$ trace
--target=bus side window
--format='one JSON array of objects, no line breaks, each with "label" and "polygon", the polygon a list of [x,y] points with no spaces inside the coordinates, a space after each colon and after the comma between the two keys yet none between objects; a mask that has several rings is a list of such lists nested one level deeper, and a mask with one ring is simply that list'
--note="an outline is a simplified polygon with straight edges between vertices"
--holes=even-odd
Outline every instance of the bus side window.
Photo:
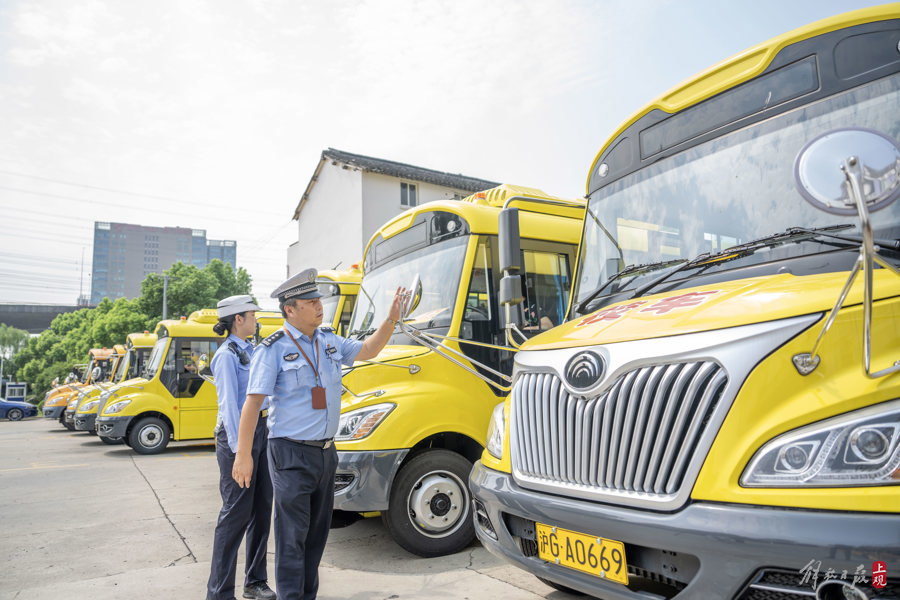
[{"label": "bus side window", "polygon": [[523,263],[525,267],[525,274],[523,278],[523,289],[525,320],[522,330],[530,336],[560,324],[563,319],[571,287],[568,255],[563,253],[529,250],[523,250]]}]

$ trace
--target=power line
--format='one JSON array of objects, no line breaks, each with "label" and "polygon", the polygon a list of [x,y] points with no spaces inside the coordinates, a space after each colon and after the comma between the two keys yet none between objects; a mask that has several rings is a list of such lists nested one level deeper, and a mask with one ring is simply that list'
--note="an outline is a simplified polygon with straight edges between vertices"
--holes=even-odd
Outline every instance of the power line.
[{"label": "power line", "polygon": [[[48,178],[17,173],[0,169],[0,173],[70,186],[127,195],[149,198],[175,203],[181,206],[187,205],[204,207],[221,210],[221,206],[215,203],[196,200],[185,200],[177,198],[119,190],[86,184],[70,182]],[[116,206],[120,205],[106,203],[96,200],[54,194],[4,186],[0,186],[1,189],[23,193],[42,195],[49,197]],[[273,216],[281,216],[274,213],[264,213],[259,211],[255,214]]]}]

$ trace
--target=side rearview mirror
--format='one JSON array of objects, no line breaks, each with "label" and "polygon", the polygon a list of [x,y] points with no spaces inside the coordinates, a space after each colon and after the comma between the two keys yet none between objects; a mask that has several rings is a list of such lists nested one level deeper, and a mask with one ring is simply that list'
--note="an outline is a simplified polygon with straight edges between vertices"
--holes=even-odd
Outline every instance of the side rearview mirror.
[{"label": "side rearview mirror", "polygon": [[795,183],[802,196],[815,207],[829,214],[858,217],[861,236],[860,253],[832,310],[823,325],[811,351],[797,354],[791,358],[800,375],[808,375],[816,369],[821,360],[818,352],[822,341],[842,307],[857,275],[863,273],[863,362],[866,375],[872,379],[900,372],[900,360],[881,370],[873,370],[871,348],[874,295],[873,273],[876,265],[900,277],[900,270],[880,255],[874,236],[870,214],[888,206],[900,197],[900,144],[889,136],[870,129],[856,128],[844,128],[827,132],[813,139],[800,150],[794,162]]},{"label": "side rearview mirror", "polygon": [[859,188],[860,200],[868,212],[874,212],[886,207],[900,197],[900,150],[896,141],[876,131],[864,129],[837,129],[818,136],[803,147],[797,157],[794,168],[795,182],[802,196],[816,208],[832,214],[854,216],[861,213],[851,186],[848,182],[847,170],[861,165]]},{"label": "side rearview mirror", "polygon": [[500,211],[498,226],[499,266],[501,272],[507,273],[517,273],[522,272],[520,244],[519,219],[519,210],[515,208],[506,208]]},{"label": "side rearview mirror", "polygon": [[413,313],[418,306],[422,298],[423,288],[421,280],[417,273],[407,290],[410,295],[409,301],[405,303],[401,316],[401,321],[405,320],[409,315]]},{"label": "side rearview mirror", "polygon": [[197,367],[199,376],[205,380],[211,383],[215,384],[209,364],[208,354],[201,354],[197,362]]},{"label": "side rearview mirror", "polygon": [[202,354],[199,358],[197,364],[198,372],[202,375],[211,375],[211,369],[210,369],[208,356],[206,354]]}]

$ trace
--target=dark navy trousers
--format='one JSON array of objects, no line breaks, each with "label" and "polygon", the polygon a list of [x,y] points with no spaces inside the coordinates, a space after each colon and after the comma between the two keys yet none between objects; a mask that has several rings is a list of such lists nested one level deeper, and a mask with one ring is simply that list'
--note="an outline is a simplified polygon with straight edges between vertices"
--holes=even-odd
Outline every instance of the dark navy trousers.
[{"label": "dark navy trousers", "polygon": [[211,566],[207,595],[208,600],[234,600],[235,582],[238,552],[242,537],[245,537],[246,565],[244,585],[267,581],[266,555],[271,519],[273,492],[267,457],[267,430],[265,417],[260,417],[255,432],[251,453],[253,460],[253,473],[249,488],[240,488],[232,476],[235,455],[229,448],[225,431],[221,428],[216,435],[216,452],[220,473],[219,487],[223,503],[215,530]]},{"label": "dark navy trousers", "polygon": [[269,463],[274,492],[275,580],[278,600],[315,600],[318,588],[318,570],[329,532],[334,502],[334,479],[337,463],[337,454],[334,445],[326,449],[301,444],[285,438],[271,438],[268,443]]}]

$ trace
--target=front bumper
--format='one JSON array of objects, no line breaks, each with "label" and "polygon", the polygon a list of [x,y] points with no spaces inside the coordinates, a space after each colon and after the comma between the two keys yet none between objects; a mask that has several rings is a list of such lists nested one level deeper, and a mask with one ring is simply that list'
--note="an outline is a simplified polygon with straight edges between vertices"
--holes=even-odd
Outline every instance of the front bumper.
[{"label": "front bumper", "polygon": [[335,488],[334,509],[352,512],[369,512],[387,510],[389,503],[391,484],[403,460],[409,451],[407,448],[398,450],[362,451],[356,452],[338,451],[338,464],[335,476]]},{"label": "front bumper", "polygon": [[95,424],[97,416],[95,412],[90,413],[82,413],[80,414],[76,413],[74,419],[74,425],[76,430],[85,431],[95,431]]},{"label": "front bumper", "polygon": [[[488,469],[479,461],[474,466],[468,483],[475,499],[476,533],[487,550],[540,577],[606,600],[635,600],[648,597],[637,589],[642,586],[663,598],[752,598],[776,580],[784,595],[764,596],[773,599],[811,595],[816,584],[822,584],[827,575],[852,583],[860,565],[865,571],[865,581],[856,585],[872,597],[872,569],[874,560],[887,563],[888,589],[900,592],[900,581],[895,580],[900,564],[900,514],[830,512],[703,502],[688,505],[673,513],[661,513],[607,505],[538,493],[519,487],[508,474]],[[629,575],[629,587],[538,559],[534,533],[534,521],[575,531],[624,542]]]},{"label": "front bumper", "polygon": [[66,408],[64,415],[65,422],[69,424],[74,425],[75,409],[70,409]]},{"label": "front bumper", "polygon": [[128,426],[134,417],[132,416],[102,416],[96,418],[95,425],[95,429],[99,435],[111,438],[124,437],[127,432]]},{"label": "front bumper", "polygon": [[59,405],[55,406],[49,407],[44,407],[43,412],[43,417],[49,419],[59,419],[61,413],[66,409],[66,405]]}]

